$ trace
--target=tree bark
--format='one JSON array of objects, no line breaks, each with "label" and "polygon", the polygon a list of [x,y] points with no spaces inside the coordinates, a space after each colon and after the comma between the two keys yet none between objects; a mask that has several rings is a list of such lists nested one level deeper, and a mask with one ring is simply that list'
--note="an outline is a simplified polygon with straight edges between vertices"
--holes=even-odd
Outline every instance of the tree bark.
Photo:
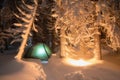
[{"label": "tree bark", "polygon": [[65,36],[65,32],[66,31],[62,30],[61,30],[60,34],[61,32],[60,42],[61,46],[60,44],[61,48],[60,58],[61,57],[65,57],[65,53],[66,55],[65,50],[66,45],[65,47],[66,40],[64,36]]},{"label": "tree bark", "polygon": [[100,13],[100,8],[98,8],[100,3],[99,4],[99,0],[96,2],[95,3],[95,13],[94,17],[95,15],[94,27],[95,31],[94,38],[94,45],[95,43],[94,52],[94,57],[97,61],[98,60],[102,59],[101,51],[101,47],[100,43],[101,45],[100,41],[100,37],[99,24],[101,18]]},{"label": "tree bark", "polygon": [[94,37],[95,44],[94,51],[94,59],[98,60],[102,59],[101,52],[100,37],[100,35],[99,34],[95,34]]}]

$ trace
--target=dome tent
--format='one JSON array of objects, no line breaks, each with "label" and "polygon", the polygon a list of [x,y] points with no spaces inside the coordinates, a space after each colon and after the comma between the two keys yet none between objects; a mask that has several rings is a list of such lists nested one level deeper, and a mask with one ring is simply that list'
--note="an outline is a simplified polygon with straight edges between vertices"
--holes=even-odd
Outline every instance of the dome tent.
[{"label": "dome tent", "polygon": [[32,47],[27,49],[25,56],[26,57],[37,58],[41,60],[48,60],[50,58],[51,54],[52,53],[50,49],[47,45],[43,43],[40,43]]}]

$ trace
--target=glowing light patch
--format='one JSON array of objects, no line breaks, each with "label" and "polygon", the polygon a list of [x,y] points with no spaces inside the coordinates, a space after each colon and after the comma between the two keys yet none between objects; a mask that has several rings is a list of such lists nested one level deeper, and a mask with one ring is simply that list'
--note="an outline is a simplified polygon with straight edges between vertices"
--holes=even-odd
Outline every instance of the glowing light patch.
[{"label": "glowing light patch", "polygon": [[31,54],[32,57],[42,59],[40,60],[45,60],[49,58],[50,57],[52,53],[49,47],[43,43],[40,43],[34,46],[32,51]]},{"label": "glowing light patch", "polygon": [[94,64],[99,63],[99,61],[93,60],[86,61],[82,59],[77,60],[69,58],[65,58],[63,61],[64,63],[69,65],[76,66],[89,66]]}]

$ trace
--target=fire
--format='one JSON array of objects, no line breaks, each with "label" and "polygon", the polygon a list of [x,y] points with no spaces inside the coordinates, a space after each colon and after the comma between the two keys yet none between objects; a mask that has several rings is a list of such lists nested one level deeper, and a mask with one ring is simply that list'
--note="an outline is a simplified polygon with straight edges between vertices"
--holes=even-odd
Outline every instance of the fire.
[{"label": "fire", "polygon": [[87,61],[83,59],[75,60],[76,59],[66,58],[63,60],[64,63],[72,66],[88,66],[101,62],[99,61],[98,61],[94,59]]}]

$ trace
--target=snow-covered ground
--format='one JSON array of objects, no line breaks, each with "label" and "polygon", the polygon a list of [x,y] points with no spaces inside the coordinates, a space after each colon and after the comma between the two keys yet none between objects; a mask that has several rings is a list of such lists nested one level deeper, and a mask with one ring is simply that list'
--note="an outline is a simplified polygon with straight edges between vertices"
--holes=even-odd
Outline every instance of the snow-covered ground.
[{"label": "snow-covered ground", "polygon": [[[41,63],[40,65],[40,60],[34,59],[28,59],[20,61],[19,61],[15,59],[14,58],[15,54],[14,53],[16,52],[12,51],[7,51],[3,53],[0,53],[0,80],[46,80],[46,75],[43,70]],[[38,63],[39,61],[39,65]]]},{"label": "snow-covered ground", "polygon": [[52,55],[47,64],[45,63],[41,63],[39,59],[26,59],[22,61],[18,61],[14,59],[15,54],[12,54],[16,52],[5,51],[7,52],[3,53],[0,53],[0,80],[120,80],[120,54],[112,55],[104,54],[103,59],[103,60],[98,63],[92,65],[86,66],[72,66],[65,63],[63,59],[56,55]]},{"label": "snow-covered ground", "polygon": [[64,59],[62,59],[55,55],[50,58],[48,64],[43,64],[43,68],[47,76],[47,80],[120,80],[120,54],[119,56],[117,55],[111,55],[107,53],[104,53],[103,56],[103,60],[101,61],[99,61],[92,65],[86,66],[75,66],[69,65],[64,63]]}]

